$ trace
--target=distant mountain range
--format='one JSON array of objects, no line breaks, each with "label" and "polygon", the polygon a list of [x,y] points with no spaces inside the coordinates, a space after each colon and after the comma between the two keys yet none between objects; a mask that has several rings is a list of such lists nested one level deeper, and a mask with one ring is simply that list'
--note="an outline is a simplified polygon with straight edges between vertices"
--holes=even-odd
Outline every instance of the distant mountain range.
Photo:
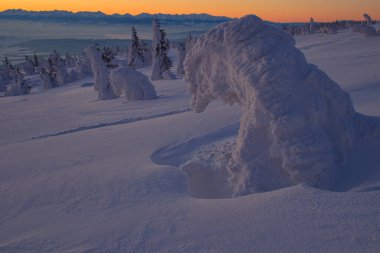
[{"label": "distant mountain range", "polygon": [[161,23],[166,24],[216,24],[231,20],[231,18],[222,16],[214,16],[207,14],[178,14],[174,15],[168,14],[155,14],[155,15],[144,13],[138,15],[124,14],[116,14],[108,15],[101,12],[81,12],[73,13],[75,12],[57,10],[53,11],[27,11],[19,9],[11,9],[0,12],[0,19],[25,20],[55,22],[63,22],[74,23],[72,22],[91,23],[148,23],[152,22],[153,15],[157,17]]}]

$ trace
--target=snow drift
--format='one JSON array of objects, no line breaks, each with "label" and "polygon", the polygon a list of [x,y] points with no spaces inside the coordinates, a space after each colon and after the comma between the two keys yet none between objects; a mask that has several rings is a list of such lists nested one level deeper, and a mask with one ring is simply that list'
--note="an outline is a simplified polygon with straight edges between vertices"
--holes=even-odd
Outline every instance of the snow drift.
[{"label": "snow drift", "polygon": [[206,109],[211,100],[219,98],[229,104],[238,103],[241,108],[242,114],[236,147],[228,163],[229,181],[233,189],[233,196],[272,190],[301,183],[320,188],[333,189],[336,178],[344,174],[348,156],[355,143],[379,132],[379,123],[375,119],[360,114],[354,111],[350,96],[325,74],[315,66],[308,63],[302,52],[295,48],[295,42],[291,35],[266,24],[258,17],[252,15],[216,26],[198,39],[190,49],[185,60],[185,79],[192,94],[192,108],[199,113]]},{"label": "snow drift", "polygon": [[117,96],[124,94],[129,101],[142,100],[152,99],[157,98],[157,94],[154,87],[146,76],[139,72],[131,68],[127,67],[123,67],[111,71],[110,76],[110,83],[114,88]]}]

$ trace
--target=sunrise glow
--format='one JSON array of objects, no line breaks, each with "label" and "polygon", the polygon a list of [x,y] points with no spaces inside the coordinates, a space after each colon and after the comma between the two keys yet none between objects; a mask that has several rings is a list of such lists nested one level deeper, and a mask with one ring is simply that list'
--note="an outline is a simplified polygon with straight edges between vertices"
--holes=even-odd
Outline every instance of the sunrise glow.
[{"label": "sunrise glow", "polygon": [[203,0],[104,0],[36,0],[32,1],[28,0],[2,0],[0,4],[0,10],[13,9],[38,10],[67,10],[76,12],[79,11],[101,11],[108,14],[118,13],[122,14],[127,13],[134,14],[145,13],[166,13],[170,14],[207,13],[214,15],[220,15],[232,17],[239,17],[249,14],[255,14],[267,20],[284,22],[291,21],[303,21],[309,19],[312,15],[316,20],[325,21],[330,21],[346,19],[361,19],[362,13],[369,13],[374,19],[380,19],[380,0],[374,0],[359,1],[345,0],[317,1],[285,0],[241,0],[237,1]]}]

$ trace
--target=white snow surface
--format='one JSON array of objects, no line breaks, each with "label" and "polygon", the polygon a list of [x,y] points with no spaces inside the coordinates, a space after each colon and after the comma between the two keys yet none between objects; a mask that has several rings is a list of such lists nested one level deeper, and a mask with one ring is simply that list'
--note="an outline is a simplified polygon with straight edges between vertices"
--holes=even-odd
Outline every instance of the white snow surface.
[{"label": "white snow surface", "polygon": [[[348,159],[348,172],[341,180],[342,191],[336,192],[311,188],[302,184],[269,192],[253,194],[231,199],[221,199],[224,189],[210,189],[219,179],[207,168],[191,177],[179,169],[189,161],[214,159],[216,165],[223,165],[222,152],[228,157],[234,145],[241,114],[237,106],[225,106],[220,102],[212,102],[204,113],[196,114],[188,110],[190,96],[182,79],[153,81],[159,99],[129,102],[124,98],[109,100],[95,100],[93,88],[87,85],[93,82],[92,78],[86,78],[71,84],[21,97],[0,97],[0,128],[0,252],[223,252],[316,252],[377,253],[380,247],[380,139],[373,138],[355,149]],[[356,111],[380,117],[380,46],[380,36],[367,38],[349,30],[333,35],[317,34],[297,37],[297,45],[305,54],[308,61],[315,64],[350,93]],[[147,76],[151,74],[151,67],[139,70]],[[203,182],[208,176],[213,183]]]}]

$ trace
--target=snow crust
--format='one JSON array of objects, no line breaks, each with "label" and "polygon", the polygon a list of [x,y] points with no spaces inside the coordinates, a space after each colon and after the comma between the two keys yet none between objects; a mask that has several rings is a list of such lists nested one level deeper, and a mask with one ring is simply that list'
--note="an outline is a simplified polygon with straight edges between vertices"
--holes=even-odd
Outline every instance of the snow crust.
[{"label": "snow crust", "polygon": [[325,74],[315,66],[307,63],[303,54],[296,48],[294,39],[286,33],[266,24],[258,17],[252,15],[216,26],[198,39],[190,50],[185,60],[185,78],[192,96],[191,106],[197,112],[203,112],[211,101],[218,98],[229,104],[238,103],[242,111],[239,134],[236,148],[227,167],[230,174],[230,182],[234,189],[232,195],[239,195],[272,190],[300,183],[321,188],[333,188],[337,178],[343,174],[350,151],[357,140],[371,135],[378,131],[379,127],[375,120],[356,113],[353,108],[350,96]]},{"label": "snow crust", "polygon": [[117,96],[121,96],[123,93],[127,97],[128,101],[144,100],[157,98],[157,94],[155,89],[153,85],[146,76],[139,72],[131,68],[126,67],[122,67],[111,71],[110,76],[110,82],[114,89]]}]

